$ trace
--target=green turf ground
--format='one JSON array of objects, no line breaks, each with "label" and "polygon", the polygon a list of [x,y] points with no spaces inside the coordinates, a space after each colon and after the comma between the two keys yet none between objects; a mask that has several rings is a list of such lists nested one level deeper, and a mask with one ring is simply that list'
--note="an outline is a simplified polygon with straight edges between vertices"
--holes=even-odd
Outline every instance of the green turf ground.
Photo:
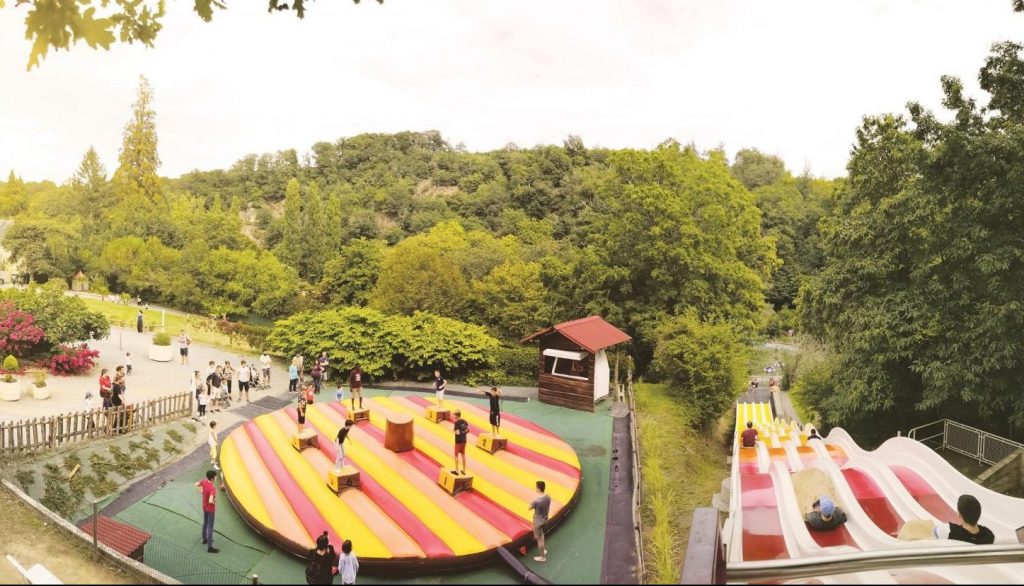
[{"label": "green turf ground", "polygon": [[[205,471],[206,466],[200,466],[125,510],[118,517],[153,534],[154,540],[146,547],[145,560],[149,565],[185,583],[240,583],[245,576],[257,574],[262,584],[303,583],[305,563],[281,551],[248,527],[224,498],[217,513],[215,543],[222,553],[208,555],[200,542],[201,511],[199,494],[193,485]],[[521,403],[506,401],[503,406],[505,412],[522,416],[558,434],[578,452],[583,468],[583,486],[579,501],[567,520],[548,537],[549,562],[542,564],[533,561],[534,549],[529,552],[527,563],[534,571],[555,583],[599,583],[606,521],[612,419],[608,412],[610,402],[605,402],[594,415],[542,404],[538,402]],[[466,572],[399,581],[361,574],[358,583],[473,584],[509,584],[517,582],[499,561],[487,567]],[[411,393],[368,390],[367,396],[399,396]],[[483,405],[485,400],[469,399]]]}]

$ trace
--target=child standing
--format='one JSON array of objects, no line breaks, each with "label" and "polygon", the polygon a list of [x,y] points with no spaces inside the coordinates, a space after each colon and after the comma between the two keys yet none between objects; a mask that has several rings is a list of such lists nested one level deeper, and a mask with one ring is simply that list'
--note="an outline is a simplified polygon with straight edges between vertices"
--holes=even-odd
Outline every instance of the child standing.
[{"label": "child standing", "polygon": [[356,584],[356,579],[359,567],[359,563],[356,555],[353,551],[352,542],[349,540],[344,540],[342,547],[342,553],[339,558],[338,563],[338,572],[341,576],[341,584],[352,585]]},{"label": "child standing", "polygon": [[298,433],[301,434],[303,430],[305,423],[306,410],[307,406],[305,399],[300,397],[298,404],[297,411],[297,425]]},{"label": "child standing", "polygon": [[132,360],[130,352],[126,352],[125,363],[127,375],[132,375]]},{"label": "child standing", "polygon": [[198,413],[198,418],[202,420],[205,416],[208,403],[209,403],[210,397],[209,391],[205,384],[203,384],[197,391]]}]

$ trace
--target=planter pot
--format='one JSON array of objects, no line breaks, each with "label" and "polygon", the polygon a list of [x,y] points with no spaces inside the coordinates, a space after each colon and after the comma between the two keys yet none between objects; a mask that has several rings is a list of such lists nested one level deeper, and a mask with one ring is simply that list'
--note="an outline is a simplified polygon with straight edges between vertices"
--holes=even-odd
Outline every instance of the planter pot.
[{"label": "planter pot", "polygon": [[21,396],[22,384],[21,380],[15,380],[14,382],[8,383],[0,381],[0,400],[9,401],[15,401],[19,400]]},{"label": "planter pot", "polygon": [[173,346],[159,346],[152,344],[149,345],[148,355],[151,360],[162,362],[169,362],[173,360]]},{"label": "planter pot", "polygon": [[38,387],[32,384],[32,392],[33,398],[38,400],[42,400],[50,398],[51,394],[48,386]]}]

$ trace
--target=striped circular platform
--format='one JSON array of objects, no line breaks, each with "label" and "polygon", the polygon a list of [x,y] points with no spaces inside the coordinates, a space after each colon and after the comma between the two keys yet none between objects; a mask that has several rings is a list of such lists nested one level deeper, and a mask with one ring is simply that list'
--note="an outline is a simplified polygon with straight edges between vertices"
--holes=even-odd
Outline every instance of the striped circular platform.
[{"label": "striped circular platform", "polygon": [[[549,525],[558,524],[578,498],[581,475],[579,458],[571,447],[554,434],[522,418],[503,413],[501,436],[507,439],[507,447],[492,454],[475,446],[479,435],[490,430],[486,408],[448,399],[446,408],[459,409],[471,428],[466,451],[469,472],[473,477],[472,489],[452,496],[437,483],[441,471],[453,469],[453,423],[433,423],[423,415],[434,400],[415,396],[364,399],[371,418],[352,427],[346,447],[346,464],[359,471],[359,486],[335,494],[326,483],[337,453],[334,438],[346,419],[347,406],[335,401],[313,404],[307,411],[307,429],[316,430],[318,446],[298,451],[291,445],[297,429],[295,407],[290,407],[259,417],[232,432],[222,443],[220,459],[229,498],[252,527],[285,550],[304,557],[314,545],[314,539],[326,530],[338,551],[343,540],[351,539],[362,564],[368,569],[396,572],[467,567],[488,561],[499,546],[524,544],[531,538],[532,514],[528,506],[536,496],[535,481],[544,480],[552,500]],[[414,416],[414,450],[396,453],[384,448],[387,419]]]}]

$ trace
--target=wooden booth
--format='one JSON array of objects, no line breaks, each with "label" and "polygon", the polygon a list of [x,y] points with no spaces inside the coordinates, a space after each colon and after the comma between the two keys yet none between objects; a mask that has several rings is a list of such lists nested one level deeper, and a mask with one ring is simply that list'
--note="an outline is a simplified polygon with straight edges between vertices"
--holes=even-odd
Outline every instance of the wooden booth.
[{"label": "wooden booth", "polygon": [[524,338],[521,343],[539,341],[539,375],[538,380],[539,398],[540,402],[593,412],[597,402],[610,394],[610,366],[605,349],[629,340],[630,336],[605,321],[599,316],[595,315],[551,326]]}]

